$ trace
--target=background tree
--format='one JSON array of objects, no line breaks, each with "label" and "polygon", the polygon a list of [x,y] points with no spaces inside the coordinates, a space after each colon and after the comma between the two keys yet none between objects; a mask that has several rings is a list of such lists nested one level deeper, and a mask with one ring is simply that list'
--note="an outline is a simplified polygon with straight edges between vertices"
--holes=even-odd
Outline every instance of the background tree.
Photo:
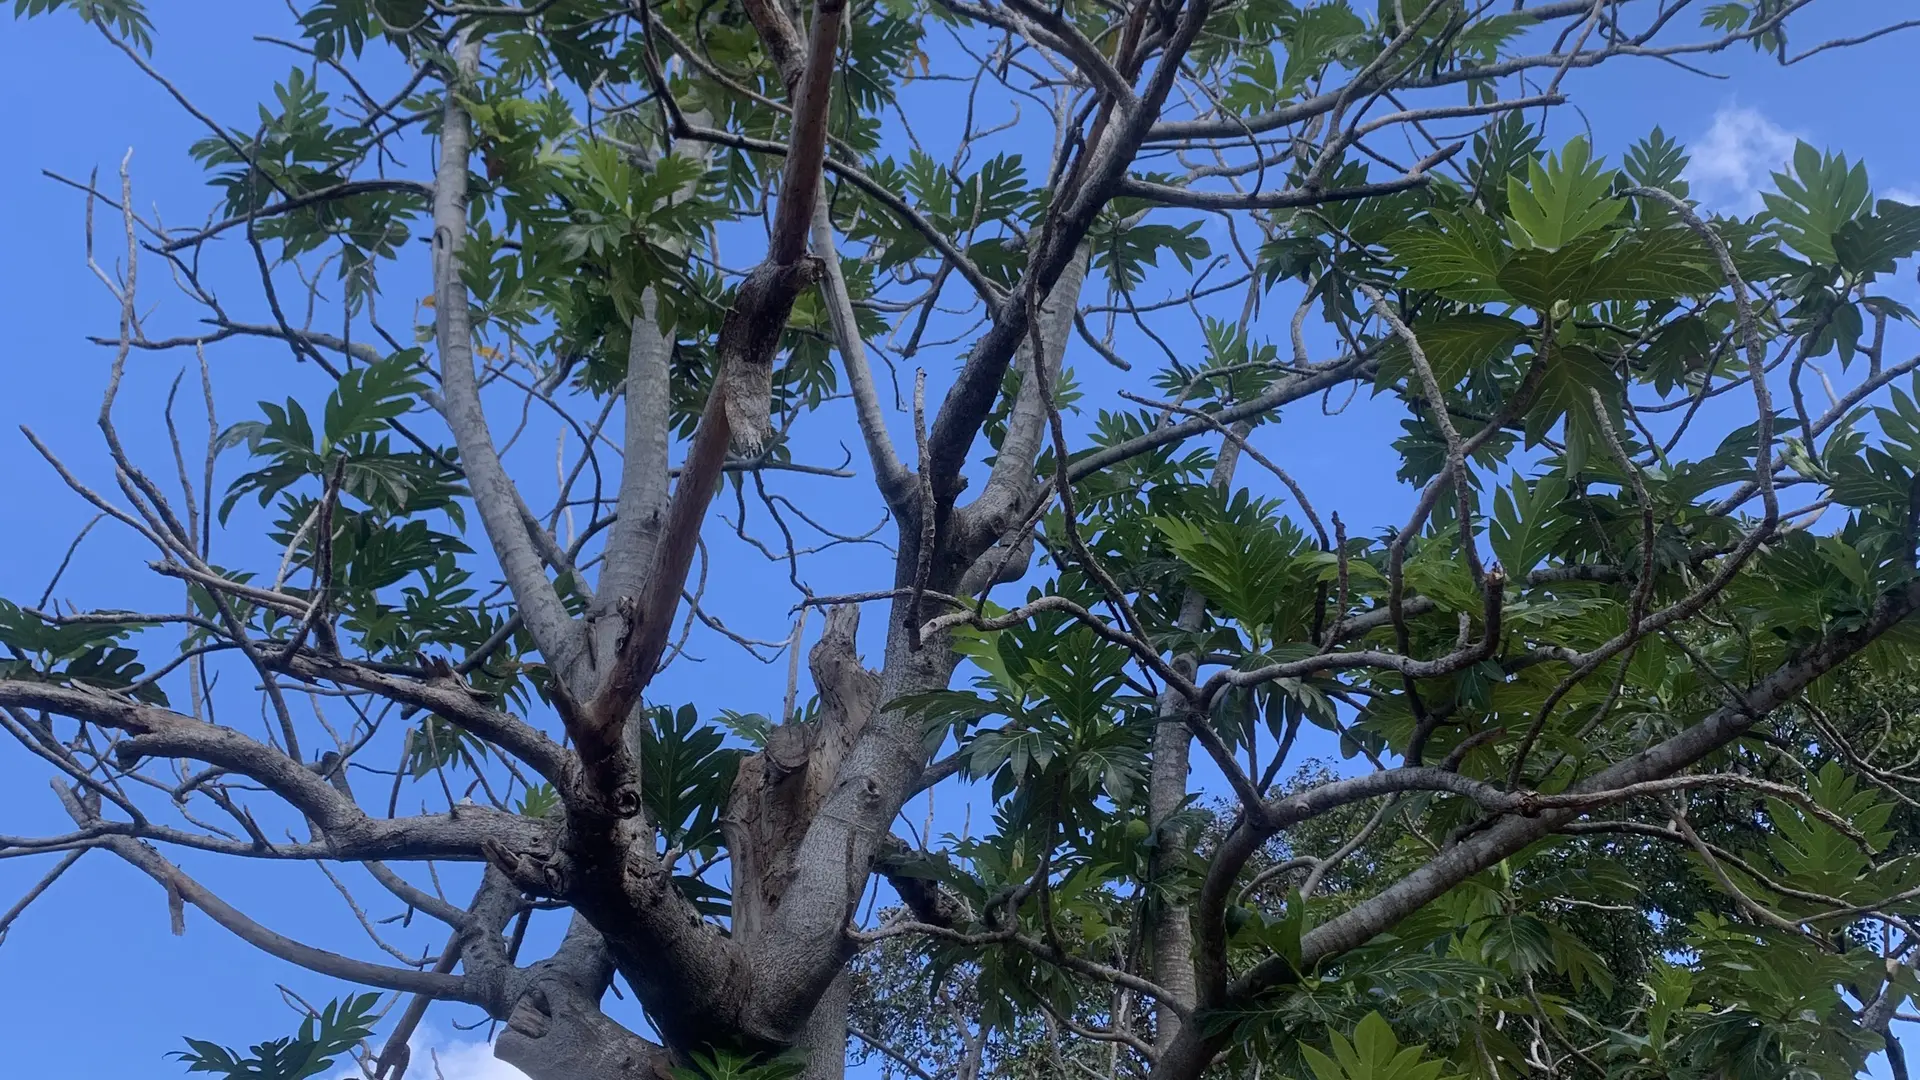
[{"label": "background tree", "polygon": [[[381,1044],[363,996],[317,1010],[299,1035],[240,1054],[193,1042],[194,1069],[308,1075],[336,1054],[392,1078],[429,1002],[462,1002],[501,1024],[496,1051],[535,1078],[840,1073],[850,1050],[916,1075],[1311,1075],[1320,1080],[1548,1076],[1851,1077],[1882,1044],[1913,983],[1909,614],[1920,604],[1920,410],[1887,276],[1920,247],[1920,210],[1873,198],[1864,167],[1803,145],[1755,218],[1712,218],[1687,201],[1682,150],[1656,130],[1614,166],[1540,126],[1590,66],[1758,48],[1789,63],[1911,24],[1790,48],[1799,4],[1415,3],[822,1],[817,4],[328,0],[299,9],[299,65],[257,110],[192,103],[149,63],[149,20],[134,0],[16,0],[19,13],[75,12],[208,127],[195,148],[222,200],[201,228],[141,214],[126,162],[116,185],[84,181],[93,264],[120,308],[98,421],[118,492],[91,487],[36,434],[31,444],[99,514],[150,543],[177,610],[82,610],[46,594],[0,605],[0,726],[49,768],[71,832],[0,839],[0,855],[57,859],[32,897],[84,852],[103,848],[159,883],[179,928],[189,907],[288,963],[396,995]],[[1404,402],[1400,518],[1366,535],[1316,504],[1252,438],[1291,406],[1368,393]],[[316,862],[387,958],[318,950],[219,898],[181,858]],[[717,715],[649,693],[661,668],[688,658],[695,631],[789,665],[780,716]],[[116,424],[127,366],[179,349],[196,356],[210,435],[194,452],[165,403],[172,460],[137,461]],[[332,383],[222,427],[207,352],[264,338]],[[702,539],[718,495],[736,538],[786,566],[795,594],[743,615],[708,610],[706,582],[735,572]],[[942,840],[903,822],[908,800],[947,783],[982,807]],[[437,954],[393,943],[377,909],[445,924]],[[847,590],[812,588],[823,548],[850,544],[888,552],[841,565]],[[144,268],[194,312],[163,331],[140,290]],[[230,260],[254,274],[253,320],[214,275]],[[525,432],[565,432],[557,462],[514,450]],[[910,83],[943,87],[938,116],[901,106]],[[896,363],[954,347],[959,361],[905,377]],[[609,1015],[617,979],[645,1022]],[[416,268],[432,292],[395,320]],[[1344,760],[1303,761],[1310,729]],[[824,456],[858,433],[864,466]],[[463,904],[438,870],[467,865]],[[766,642],[730,625],[789,626]]]}]

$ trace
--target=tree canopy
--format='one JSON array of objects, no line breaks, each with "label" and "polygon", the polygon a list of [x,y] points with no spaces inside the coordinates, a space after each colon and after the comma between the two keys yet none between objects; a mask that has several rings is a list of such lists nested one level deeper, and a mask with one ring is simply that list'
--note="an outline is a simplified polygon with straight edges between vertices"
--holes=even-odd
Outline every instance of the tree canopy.
[{"label": "tree canopy", "polygon": [[[0,838],[0,856],[47,867],[0,933],[88,852],[124,861],[159,885],[179,930],[190,910],[273,956],[344,984],[291,1035],[241,1051],[190,1038],[185,1066],[230,1077],[423,1076],[407,1045],[432,1002],[498,1022],[497,1054],[536,1080],[839,1077],[850,1060],[911,1077],[1843,1080],[1881,1051],[1907,1075],[1891,1025],[1914,992],[1919,906],[1920,356],[1900,353],[1919,319],[1888,287],[1920,247],[1920,208],[1875,196],[1865,165],[1803,143],[1748,217],[1691,201],[1685,148],[1656,128],[1612,159],[1561,115],[1593,66],[1699,63],[1732,49],[1798,64],[1915,24],[1876,22],[1810,45],[1796,31],[1811,1],[1484,0],[814,0],[302,0],[289,74],[256,102],[192,101],[153,60],[156,29],[138,0],[15,0],[16,15],[78,17],[200,122],[212,210],[192,228],[140,209],[135,168],[83,181],[89,262],[111,295],[96,449],[86,462],[32,430],[8,469],[45,460],[106,527],[138,537],[174,602],[162,609],[65,603],[62,562],[43,593],[0,599],[0,728],[44,767],[71,831]],[[239,910],[192,871],[247,860],[316,863],[366,930],[364,948],[315,947],[276,910]],[[1346,444],[1392,443],[1390,517],[1355,516],[1352,491],[1309,491],[1260,443],[1307,411]],[[702,658],[706,677],[772,663],[787,692],[756,714],[663,695],[657,675]],[[247,405],[219,392],[224,356],[290,365],[289,396]],[[128,370],[174,363],[201,389],[155,403],[120,394]],[[785,592],[727,590],[749,562],[775,566]],[[137,411],[172,451],[148,456],[121,433]]]}]

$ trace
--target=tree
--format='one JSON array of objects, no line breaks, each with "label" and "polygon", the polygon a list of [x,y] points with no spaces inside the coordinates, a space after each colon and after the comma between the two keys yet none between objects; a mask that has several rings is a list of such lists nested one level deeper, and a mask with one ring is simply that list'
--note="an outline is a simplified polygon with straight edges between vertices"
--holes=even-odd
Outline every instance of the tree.
[{"label": "tree", "polygon": [[[1790,51],[1802,3],[1689,5],[1213,2],[1044,3],[314,0],[298,12],[300,62],[256,114],[188,102],[149,60],[153,29],[137,0],[16,0],[17,13],[75,12],[199,118],[217,212],[194,230],[141,216],[125,162],[117,190],[78,185],[125,233],[117,272],[96,263],[120,310],[99,422],[119,492],[100,492],[30,434],[78,497],[150,544],[178,611],[81,610],[44,596],[0,605],[0,726],[49,768],[72,832],[6,840],[2,855],[73,859],[104,849],[231,932],[291,964],[408,999],[365,1071],[395,1077],[428,1002],[462,1002],[503,1023],[496,1052],[535,1078],[840,1074],[849,1050],[918,1075],[1443,1077],[1851,1077],[1882,1043],[1914,984],[1911,730],[1885,703],[1909,701],[1920,520],[1920,361],[1893,352],[1911,313],[1883,285],[1920,246],[1920,210],[1873,197],[1864,167],[1803,145],[1755,218],[1715,217],[1687,200],[1682,149],[1656,131],[1614,166],[1541,127],[1589,67],[1756,48],[1789,63],[1911,24]],[[213,857],[312,861],[448,928],[438,957],[376,961],[309,946],[222,900],[181,865]],[[1292,405],[1369,393],[1402,403],[1403,516],[1364,536],[1315,503],[1253,439]],[[213,432],[196,476],[167,404],[177,482],[131,454],[117,427],[127,365],[196,352]],[[649,692],[696,628],[791,665],[780,716],[715,715]],[[787,566],[797,593],[733,621],[792,625],[783,641],[754,642],[707,608],[705,582],[731,573],[702,543],[715,497],[731,493],[736,535]],[[208,353],[267,340],[330,384],[220,429]],[[871,541],[845,527],[859,472],[892,525],[891,566],[832,596],[807,585],[820,546]],[[938,785],[978,785],[993,820],[940,841],[892,826],[910,799]],[[356,998],[255,1056],[353,1053],[369,1009]],[[502,433],[512,408],[567,431],[557,486]],[[946,333],[963,352],[949,379],[919,371],[889,407],[871,362],[935,352]],[[430,245],[431,292],[410,328],[391,320],[416,244]],[[161,332],[137,291],[158,266],[196,317]],[[438,863],[481,868],[464,907],[425,882]],[[842,477],[831,515],[782,491],[805,477]],[[898,107],[913,86],[965,87],[936,118]],[[556,952],[521,956],[530,919],[570,919]],[[218,274],[249,272],[268,318],[249,321]],[[617,975],[646,1013],[635,1031],[601,1009]],[[243,1075],[259,1063],[195,1042],[194,1067]],[[1345,760],[1305,763],[1294,749],[1321,728]],[[857,431],[863,468],[809,458]],[[862,906],[876,876],[894,901]]]}]

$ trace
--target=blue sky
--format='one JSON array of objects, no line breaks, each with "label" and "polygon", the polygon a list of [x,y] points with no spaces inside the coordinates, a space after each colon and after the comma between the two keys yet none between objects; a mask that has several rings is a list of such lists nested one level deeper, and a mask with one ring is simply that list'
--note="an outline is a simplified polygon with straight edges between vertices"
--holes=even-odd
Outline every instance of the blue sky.
[{"label": "blue sky", "polygon": [[[0,262],[0,291],[11,334],[7,392],[0,395],[0,596],[34,598],[89,511],[64,489],[14,429],[29,424],[91,480],[111,486],[93,422],[109,356],[82,335],[112,332],[114,305],[84,264],[81,197],[41,175],[42,168],[80,179],[97,167],[106,179],[131,146],[137,205],[182,222],[211,203],[200,169],[184,153],[204,130],[92,31],[63,16],[26,23],[0,21],[0,63],[22,104],[9,116],[9,151],[0,162],[0,205],[11,207],[11,257]],[[281,982],[314,1001],[345,989],[272,961],[192,913],[184,939],[169,935],[164,897],[149,880],[103,854],[81,862],[0,946],[0,1029],[9,1073],[56,1080],[180,1075],[179,1065],[162,1059],[184,1033],[239,1044],[278,1034],[292,1025],[272,986]],[[1659,64],[1623,62],[1568,79],[1574,106],[1555,120],[1561,137],[1589,129],[1601,151],[1613,155],[1656,123],[1693,148],[1696,194],[1725,209],[1744,209],[1796,137],[1867,160],[1880,195],[1920,194],[1920,141],[1883,118],[1918,96],[1912,38],[1894,37],[1783,71],[1743,50],[1706,60],[1725,80],[1710,80]],[[281,7],[235,0],[161,6],[155,62],[190,98],[229,120],[242,121],[294,57],[250,38],[284,28]],[[1362,397],[1337,421],[1309,407],[1271,431],[1262,447],[1360,529],[1383,524],[1401,503],[1392,481],[1398,413]],[[237,906],[306,933],[316,943],[364,952],[365,937],[329,885],[311,867],[199,862],[190,867]],[[144,551],[104,526],[90,538],[60,592],[82,605],[172,601],[143,569]],[[747,664],[714,648],[707,664],[678,666],[659,687],[663,699],[769,712],[776,710],[785,668]],[[278,345],[265,341],[211,352],[225,423],[249,414],[252,402],[314,385]],[[18,752],[0,752],[0,833],[40,833],[62,829],[42,771]],[[137,455],[165,453],[155,414],[179,363],[135,361],[122,410]],[[446,1080],[515,1077],[453,1023],[473,1020],[472,1010],[435,1010],[429,1024]],[[717,584],[719,607],[747,611],[766,590],[784,590],[784,569],[765,566]],[[815,587],[874,587],[871,558],[854,551],[831,559]],[[1837,26],[1858,26],[1895,5],[1857,0],[1815,6]],[[0,909],[39,876],[39,864],[0,861]],[[822,481],[795,493],[830,507],[854,481]],[[246,280],[230,286],[241,317],[263,317]],[[919,116],[944,105],[930,92],[909,101]],[[740,626],[763,638],[782,636],[782,625]],[[103,259],[115,243],[102,228]]]}]

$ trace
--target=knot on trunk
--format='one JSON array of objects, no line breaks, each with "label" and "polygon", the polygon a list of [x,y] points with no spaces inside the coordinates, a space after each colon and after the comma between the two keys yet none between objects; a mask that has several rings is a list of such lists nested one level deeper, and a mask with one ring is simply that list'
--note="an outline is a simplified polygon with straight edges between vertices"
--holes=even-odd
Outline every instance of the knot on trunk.
[{"label": "knot on trunk", "polygon": [[642,812],[643,806],[639,787],[635,784],[623,784],[614,791],[612,801],[615,814],[622,819],[637,817]]},{"label": "knot on trunk", "polygon": [[482,841],[482,853],[487,862],[505,876],[524,893],[560,898],[567,896],[571,882],[569,859],[558,853],[537,853],[512,851],[497,841],[489,838]]}]

